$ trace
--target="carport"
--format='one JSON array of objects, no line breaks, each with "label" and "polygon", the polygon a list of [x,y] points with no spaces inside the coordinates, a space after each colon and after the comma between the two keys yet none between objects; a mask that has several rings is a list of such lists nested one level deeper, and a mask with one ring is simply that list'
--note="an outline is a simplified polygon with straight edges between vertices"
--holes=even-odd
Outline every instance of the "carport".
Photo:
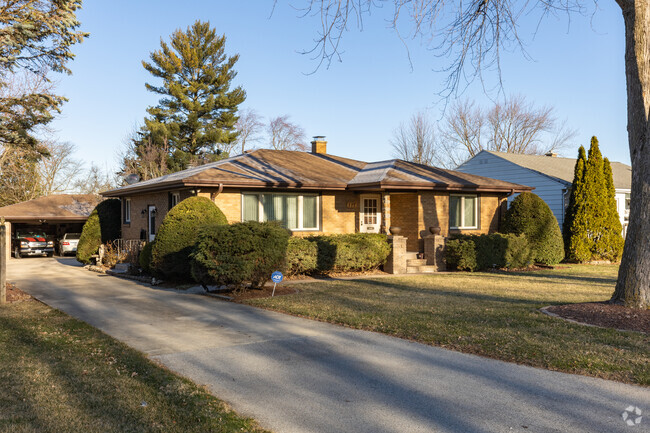
[{"label": "carport", "polygon": [[[3,207],[0,207],[0,217],[4,217],[7,228],[7,234],[13,237],[16,231],[22,229],[34,229],[44,232],[48,238],[57,241],[66,233],[80,233],[83,225],[94,208],[103,199],[99,196],[94,194],[59,194],[39,198]],[[8,258],[11,254],[11,243],[8,238],[7,247]]]}]

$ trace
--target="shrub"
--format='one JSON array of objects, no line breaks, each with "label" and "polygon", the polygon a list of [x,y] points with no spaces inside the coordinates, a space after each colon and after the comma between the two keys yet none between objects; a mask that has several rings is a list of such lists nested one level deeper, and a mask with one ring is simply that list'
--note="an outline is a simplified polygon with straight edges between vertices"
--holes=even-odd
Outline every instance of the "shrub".
[{"label": "shrub", "polygon": [[550,265],[559,263],[564,257],[564,246],[561,232],[557,220],[548,206],[539,196],[529,192],[523,192],[513,201],[505,215],[502,227],[504,233],[524,234],[529,242],[534,262]]},{"label": "shrub", "polygon": [[152,252],[153,242],[147,242],[141,250],[139,255],[138,260],[139,265],[144,272],[151,275],[151,258]]},{"label": "shrub", "polygon": [[121,202],[117,199],[109,199],[99,203],[91,213],[83,227],[77,247],[76,257],[79,262],[86,264],[91,263],[91,257],[98,253],[99,246],[103,243],[107,243],[119,238],[121,233]]},{"label": "shrub", "polygon": [[356,233],[354,234],[326,235],[312,236],[306,239],[292,238],[287,249],[286,270],[289,275],[311,273],[352,272],[362,272],[376,269],[384,264],[390,252],[390,246],[385,235],[377,234]]},{"label": "shrub", "polygon": [[473,271],[495,268],[519,268],[529,266],[532,261],[532,252],[525,235],[503,234],[496,233],[488,235],[470,235],[460,236],[447,242],[445,257],[447,265],[450,269]]},{"label": "shrub", "polygon": [[192,275],[196,281],[204,285],[225,285],[244,288],[247,282],[253,287],[261,287],[269,280],[272,272],[282,268],[285,260],[289,236],[289,232],[276,223],[272,222],[261,223],[250,221],[228,225],[220,225],[206,226],[200,231],[197,244],[192,256]]},{"label": "shrub", "polygon": [[292,237],[288,241],[287,252],[286,250],[285,273],[288,275],[295,275],[312,273],[317,269],[318,249],[316,242],[302,238]]},{"label": "shrub", "polygon": [[150,267],[155,276],[159,278],[173,280],[187,280],[191,275],[191,262],[189,257],[197,241],[197,232],[202,226],[223,225],[227,224],[226,218],[219,208],[210,200],[205,197],[190,197],[180,202],[169,211],[163,220],[152,246]]}]

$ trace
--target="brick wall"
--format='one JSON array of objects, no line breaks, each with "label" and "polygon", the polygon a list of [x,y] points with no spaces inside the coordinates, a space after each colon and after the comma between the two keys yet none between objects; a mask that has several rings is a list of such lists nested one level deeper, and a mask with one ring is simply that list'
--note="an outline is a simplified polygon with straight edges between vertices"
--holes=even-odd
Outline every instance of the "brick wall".
[{"label": "brick wall", "polygon": [[142,215],[142,211],[148,209],[148,206],[154,205],[157,211],[155,220],[156,226],[156,233],[168,209],[168,192],[159,192],[157,193],[144,194],[127,197],[131,199],[131,219],[130,223],[126,223],[122,222],[122,239],[140,239],[141,230],[148,230],[148,215],[146,211]]},{"label": "brick wall", "polygon": [[415,252],[420,251],[418,227],[418,222],[420,214],[422,214],[422,210],[418,200],[418,193],[390,193],[390,200],[391,207],[390,214],[392,227],[393,225],[401,228],[400,236],[407,237],[406,249],[410,252]]}]

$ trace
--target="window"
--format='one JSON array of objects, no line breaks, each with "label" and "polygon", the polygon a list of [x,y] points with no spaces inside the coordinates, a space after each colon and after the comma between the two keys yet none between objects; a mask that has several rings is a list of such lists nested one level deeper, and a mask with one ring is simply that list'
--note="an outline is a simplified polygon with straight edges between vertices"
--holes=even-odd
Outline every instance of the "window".
[{"label": "window", "polygon": [[475,195],[450,195],[450,228],[461,229],[474,229],[478,228],[478,197]]},{"label": "window", "polygon": [[126,224],[131,222],[131,200],[130,198],[126,198],[124,199],[123,200],[123,222]]},{"label": "window", "polygon": [[171,193],[171,199],[170,203],[171,207],[173,207],[180,202],[180,193]]},{"label": "window", "polygon": [[242,221],[278,221],[285,227],[292,230],[318,230],[319,201],[317,194],[301,194],[279,193],[269,194],[258,193],[254,194],[242,194]]}]

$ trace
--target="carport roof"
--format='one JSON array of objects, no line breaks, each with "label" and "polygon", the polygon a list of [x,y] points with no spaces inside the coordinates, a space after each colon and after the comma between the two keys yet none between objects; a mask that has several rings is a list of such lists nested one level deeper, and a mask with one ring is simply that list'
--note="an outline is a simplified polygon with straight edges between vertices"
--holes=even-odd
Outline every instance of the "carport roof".
[{"label": "carport roof", "polygon": [[94,194],[61,194],[47,196],[3,207],[0,207],[0,216],[5,218],[8,222],[15,222],[41,220],[45,222],[64,222],[68,221],[72,222],[85,221],[88,217],[94,208],[103,199],[99,196]]}]

